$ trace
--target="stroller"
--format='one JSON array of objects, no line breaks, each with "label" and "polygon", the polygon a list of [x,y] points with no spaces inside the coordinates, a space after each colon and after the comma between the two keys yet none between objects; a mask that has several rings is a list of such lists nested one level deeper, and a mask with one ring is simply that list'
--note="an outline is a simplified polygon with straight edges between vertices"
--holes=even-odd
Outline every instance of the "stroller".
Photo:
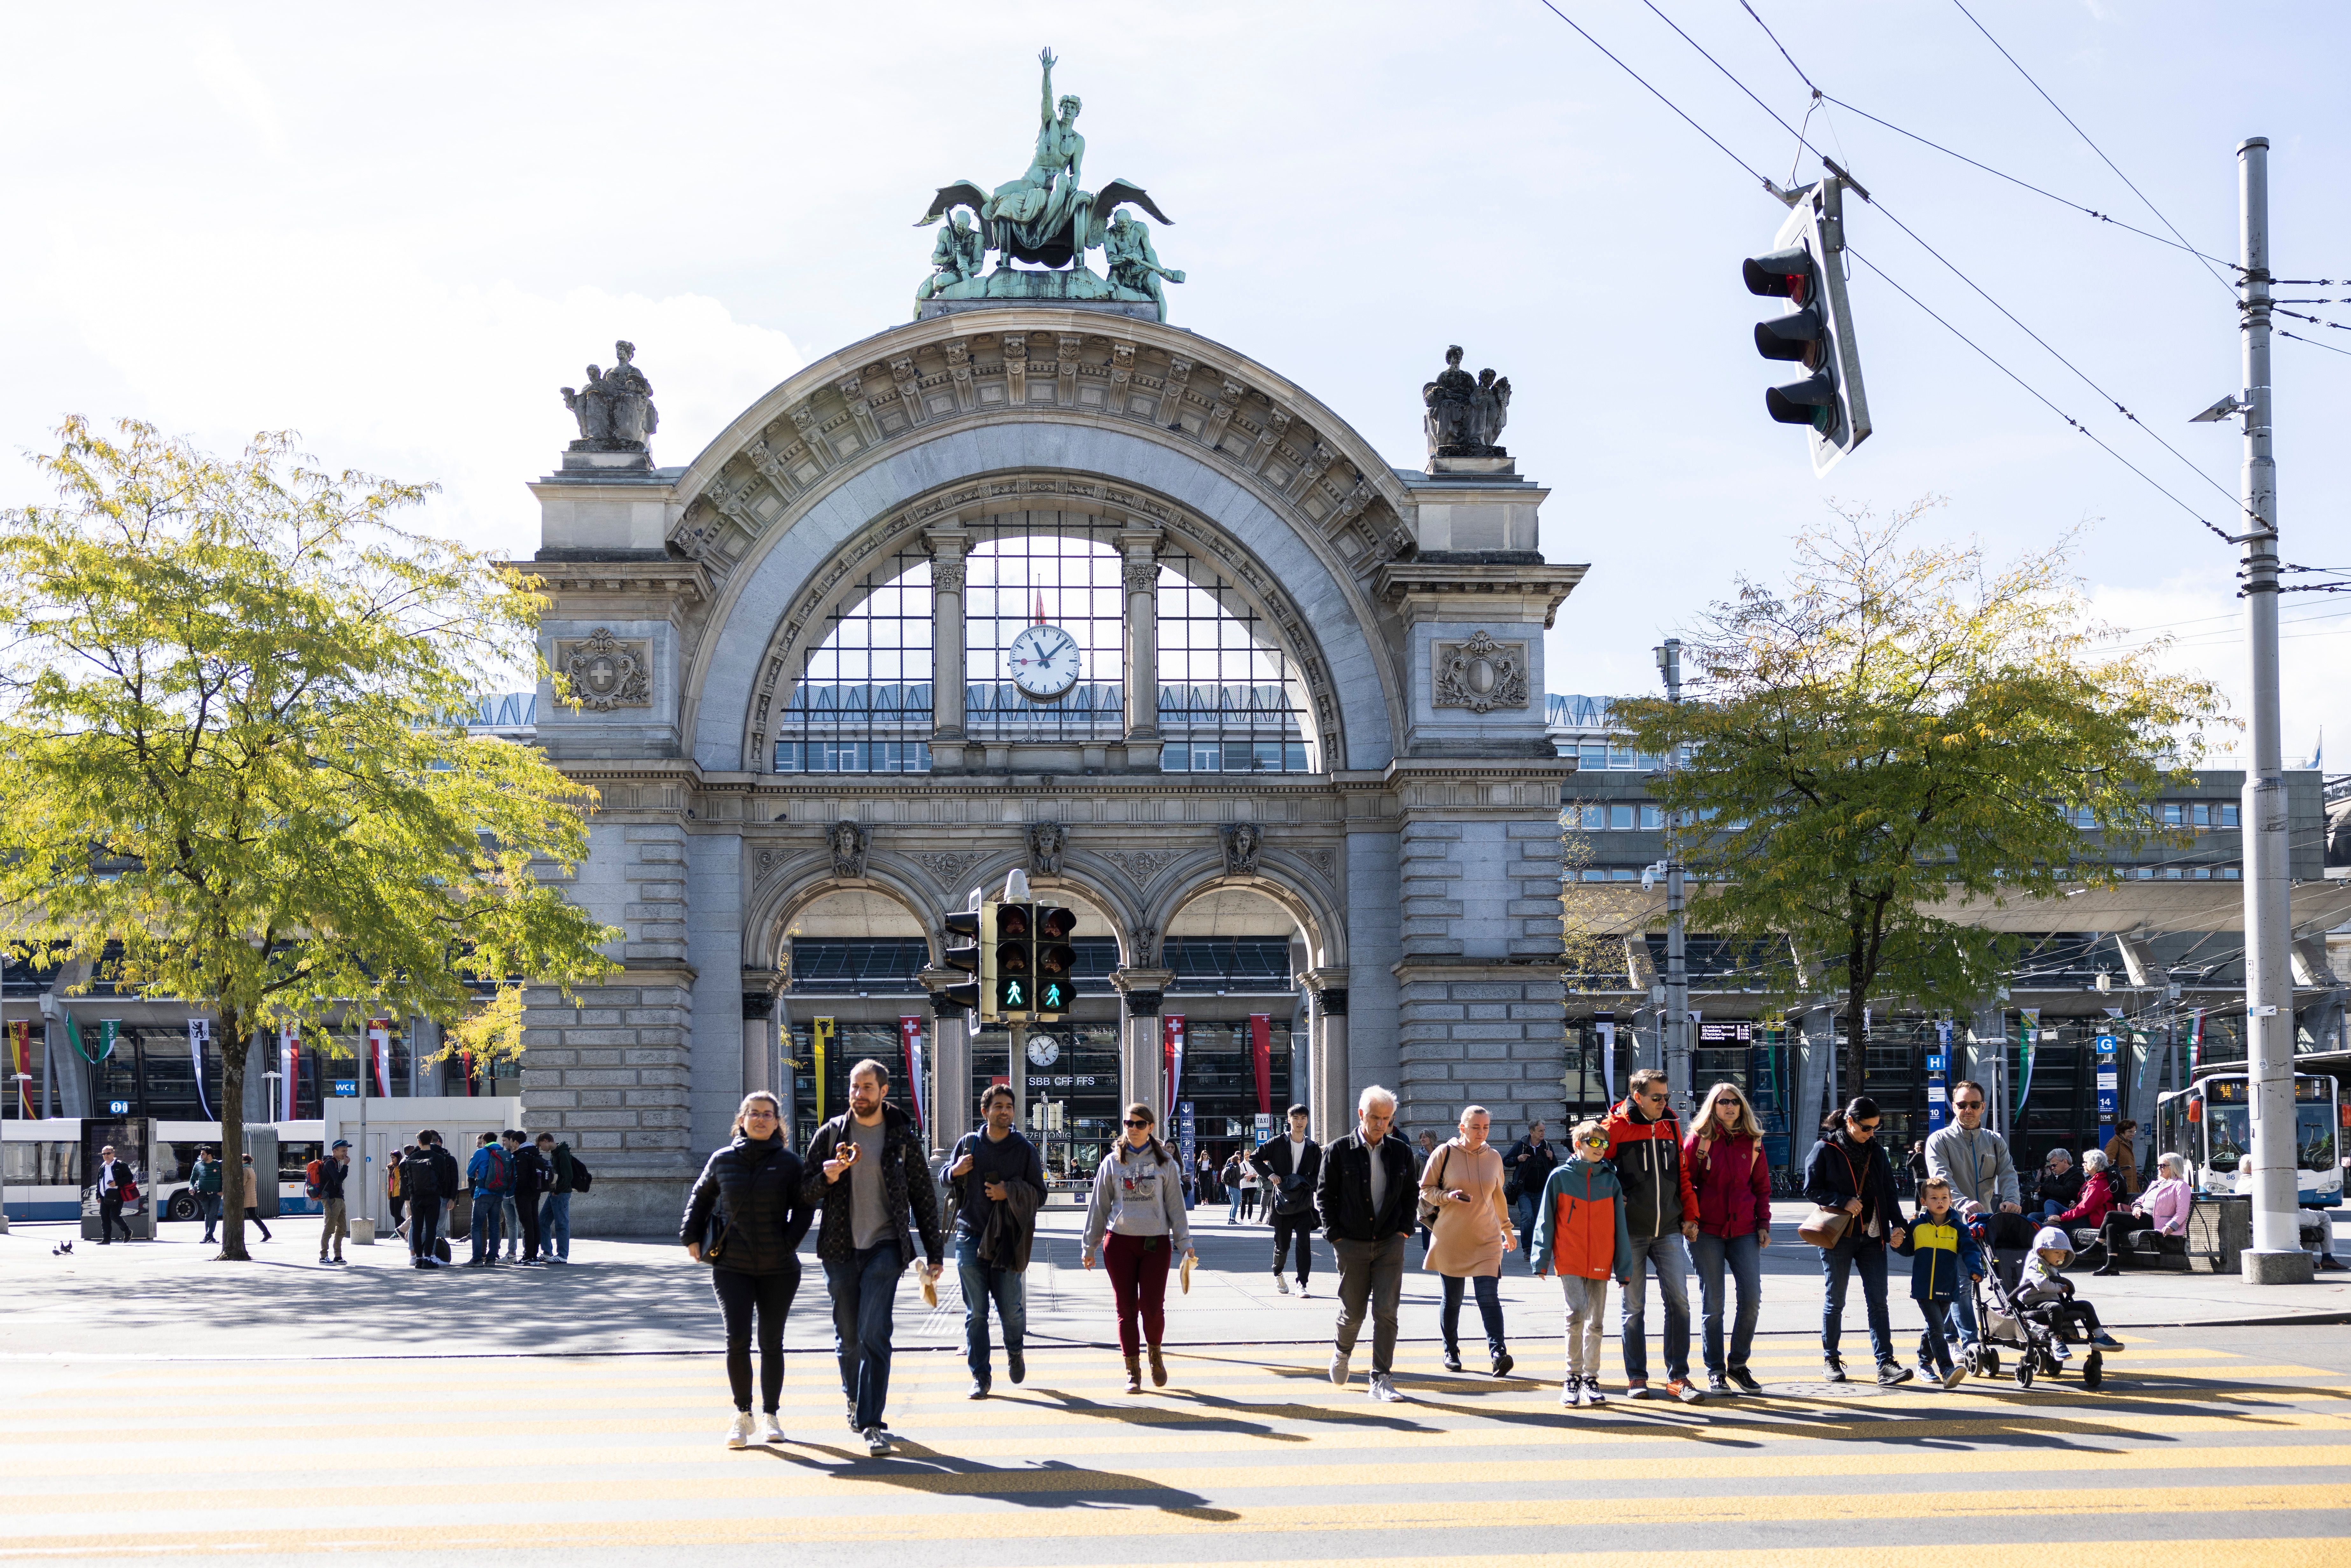
[{"label": "stroller", "polygon": [[2103,1353],[2055,1302],[2026,1303],[2022,1301],[2022,1263],[2030,1248],[1994,1247],[1991,1228],[1981,1215],[1970,1218],[1969,1231],[1993,1263],[1983,1281],[1969,1282],[1980,1331],[1977,1345],[1965,1354],[1965,1368],[1976,1376],[1997,1377],[2001,1364],[1998,1343],[2013,1347],[2018,1356],[2012,1376],[2019,1388],[2031,1388],[2037,1375],[2058,1376],[2071,1359],[2068,1345],[2078,1343],[2091,1346],[2079,1369],[2084,1387],[2095,1392],[2103,1384]]}]

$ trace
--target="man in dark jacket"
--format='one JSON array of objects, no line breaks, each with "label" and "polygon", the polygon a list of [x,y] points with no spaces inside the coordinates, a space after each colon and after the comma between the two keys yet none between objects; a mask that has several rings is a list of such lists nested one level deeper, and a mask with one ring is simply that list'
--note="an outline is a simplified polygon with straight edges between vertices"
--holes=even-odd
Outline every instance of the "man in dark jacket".
[{"label": "man in dark jacket", "polygon": [[195,1197],[200,1215],[205,1225],[204,1244],[215,1244],[217,1228],[222,1218],[222,1167],[215,1152],[209,1147],[199,1148],[190,1176],[190,1190]]},{"label": "man in dark jacket", "polygon": [[121,1215],[125,1204],[120,1188],[133,1180],[130,1166],[116,1157],[114,1146],[109,1145],[101,1150],[93,1182],[101,1226],[99,1242],[101,1246],[110,1244],[114,1229],[120,1228],[125,1242],[133,1239],[132,1232]]},{"label": "man in dark jacket", "polygon": [[1282,1273],[1286,1252],[1294,1240],[1299,1296],[1307,1296],[1311,1265],[1311,1237],[1315,1228],[1314,1196],[1321,1171],[1322,1150],[1308,1135],[1311,1118],[1308,1106],[1294,1103],[1287,1112],[1288,1136],[1266,1141],[1255,1150],[1249,1159],[1269,1188],[1267,1208],[1273,1230],[1272,1270],[1277,1289],[1287,1294],[1290,1287]]},{"label": "man in dark jacket", "polygon": [[[1539,1121],[1531,1124],[1526,1135],[1510,1146],[1503,1156],[1508,1197],[1511,1205],[1513,1219],[1520,1238],[1531,1237],[1535,1221],[1535,1212],[1550,1175],[1559,1162],[1559,1152],[1544,1139],[1544,1124]],[[1531,1273],[1533,1265],[1531,1249],[1523,1249]]]},{"label": "man in dark jacket", "polygon": [[553,1173],[534,1145],[520,1130],[509,1130],[501,1134],[507,1145],[511,1172],[510,1190],[523,1244],[520,1266],[540,1267],[539,1203],[542,1196],[552,1182]]},{"label": "man in dark jacket", "polygon": [[319,1259],[321,1264],[343,1264],[343,1245],[349,1234],[346,1192],[350,1164],[350,1142],[339,1139],[332,1144],[329,1157],[320,1162],[318,1193],[323,1217]]},{"label": "man in dark jacket", "polygon": [[1340,1310],[1330,1371],[1333,1383],[1343,1386],[1349,1379],[1351,1356],[1368,1306],[1374,1330],[1374,1362],[1368,1394],[1375,1401],[1395,1402],[1404,1398],[1390,1380],[1407,1240],[1416,1223],[1418,1191],[1414,1156],[1400,1135],[1390,1135],[1397,1102],[1393,1092],[1374,1084],[1360,1096],[1356,1130],[1323,1149],[1313,1201],[1338,1261]]},{"label": "man in dark jacket", "polygon": [[872,1455],[888,1454],[891,1443],[883,1419],[889,1379],[894,1294],[900,1277],[916,1257],[914,1231],[919,1229],[926,1279],[935,1280],[943,1263],[936,1193],[912,1118],[885,1101],[890,1071],[870,1058],[851,1069],[851,1111],[822,1124],[810,1143],[802,1184],[807,1203],[821,1207],[818,1249],[833,1301],[837,1354],[851,1427],[862,1435]]},{"label": "man in dark jacket", "polygon": [[536,1148],[553,1176],[542,1203],[538,1220],[544,1263],[568,1265],[569,1239],[569,1205],[576,1186],[576,1169],[569,1143],[559,1141],[549,1132],[542,1132],[536,1137]]},{"label": "man in dark jacket", "polygon": [[1682,1154],[1679,1121],[1669,1107],[1667,1075],[1653,1068],[1633,1073],[1628,1096],[1604,1121],[1611,1142],[1608,1154],[1623,1187],[1633,1256],[1624,1298],[1620,1333],[1630,1398],[1650,1399],[1645,1336],[1646,1280],[1653,1264],[1667,1317],[1661,1343],[1667,1375],[1667,1394],[1691,1404],[1705,1397],[1688,1377],[1690,1323],[1687,1281],[1690,1267],[1687,1241],[1697,1234],[1698,1202]]},{"label": "man in dark jacket", "polygon": [[402,1161],[402,1190],[411,1207],[410,1242],[416,1269],[439,1269],[442,1265],[436,1252],[442,1244],[443,1227],[454,1209],[455,1198],[463,1187],[463,1176],[453,1155],[446,1150],[437,1131],[427,1129],[417,1134],[417,1156]]},{"label": "man in dark jacket", "polygon": [[[1025,1379],[1025,1270],[1034,1233],[1034,1215],[1045,1199],[1042,1161],[1035,1146],[1013,1127],[1017,1101],[1010,1088],[998,1083],[983,1093],[980,1109],[984,1128],[961,1139],[940,1169],[941,1181],[959,1188],[953,1238],[964,1301],[967,1363],[972,1378],[969,1398],[986,1398],[992,1384],[988,1311],[992,1300],[1002,1326],[1009,1379],[1018,1385]],[[981,1248],[993,1228],[997,1238],[993,1252],[984,1254]]]}]

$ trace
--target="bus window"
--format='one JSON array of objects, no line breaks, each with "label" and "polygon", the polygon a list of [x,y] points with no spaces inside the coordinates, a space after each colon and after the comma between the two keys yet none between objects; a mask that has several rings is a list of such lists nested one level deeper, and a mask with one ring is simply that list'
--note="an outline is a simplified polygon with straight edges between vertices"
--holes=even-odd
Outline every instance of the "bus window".
[{"label": "bus window", "polygon": [[2337,1167],[2335,1132],[2326,1104],[2304,1102],[2296,1105],[2296,1138],[2298,1168],[2306,1171],[2335,1171]]},{"label": "bus window", "polygon": [[2233,1173],[2251,1146],[2249,1107],[2242,1103],[2230,1103],[2210,1101],[2203,1105],[2206,1153],[2205,1163],[2215,1172]]}]

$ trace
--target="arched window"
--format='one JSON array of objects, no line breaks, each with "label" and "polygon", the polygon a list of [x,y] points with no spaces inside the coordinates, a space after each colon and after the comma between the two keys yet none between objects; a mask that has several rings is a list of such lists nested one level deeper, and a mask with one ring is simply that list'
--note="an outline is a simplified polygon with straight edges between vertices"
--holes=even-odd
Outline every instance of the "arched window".
[{"label": "arched window", "polygon": [[[977,741],[1117,739],[1123,734],[1124,600],[1121,557],[1111,537],[1116,529],[1083,515],[1035,511],[1007,516],[976,530],[966,559],[967,735]],[[1057,625],[1079,645],[1081,664],[1078,685],[1053,702],[1038,702],[1021,694],[1010,680],[1010,646],[1020,633],[1039,622]]]},{"label": "arched window", "polygon": [[1303,722],[1307,700],[1297,670],[1260,617],[1221,574],[1192,557],[1163,554],[1157,589],[1159,720],[1165,739],[1161,766],[1164,772],[1309,772],[1314,760]]},{"label": "arched window", "polygon": [[777,723],[773,770],[778,773],[928,772],[931,763],[928,739],[933,728],[933,597],[930,560],[919,549],[902,552],[869,574],[832,615],[831,630],[804,657],[800,674]]}]

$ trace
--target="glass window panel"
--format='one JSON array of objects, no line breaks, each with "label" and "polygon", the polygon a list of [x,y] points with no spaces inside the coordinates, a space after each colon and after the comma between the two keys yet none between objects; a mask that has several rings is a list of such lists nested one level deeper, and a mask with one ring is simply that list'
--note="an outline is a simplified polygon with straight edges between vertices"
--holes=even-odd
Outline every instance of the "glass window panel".
[{"label": "glass window panel", "polygon": [[1586,804],[1580,808],[1580,827],[1586,831],[1604,831],[1606,824],[1606,810],[1604,806]]},{"label": "glass window panel", "polygon": [[2220,807],[2220,825],[2226,827],[2235,827],[2239,825],[2239,806],[2232,804],[2225,804]]},{"label": "glass window panel", "polygon": [[[1305,733],[1303,685],[1281,644],[1248,600],[1211,567],[1181,555],[1163,556],[1157,589],[1159,718],[1164,730],[1193,739],[1192,770],[1305,772],[1315,767],[1315,748]],[[1217,749],[1217,761],[1202,760],[1211,741]]]},{"label": "glass window panel", "polygon": [[1604,742],[1581,742],[1577,748],[1580,768],[1604,769],[1608,765],[1609,747]]},{"label": "glass window panel", "polygon": [[1633,829],[1635,821],[1634,807],[1628,804],[1610,806],[1609,810],[1609,826],[1612,831],[1629,831]]},{"label": "glass window panel", "polygon": [[1639,826],[1645,830],[1659,830],[1662,826],[1662,809],[1654,805],[1644,804],[1639,807]]}]

